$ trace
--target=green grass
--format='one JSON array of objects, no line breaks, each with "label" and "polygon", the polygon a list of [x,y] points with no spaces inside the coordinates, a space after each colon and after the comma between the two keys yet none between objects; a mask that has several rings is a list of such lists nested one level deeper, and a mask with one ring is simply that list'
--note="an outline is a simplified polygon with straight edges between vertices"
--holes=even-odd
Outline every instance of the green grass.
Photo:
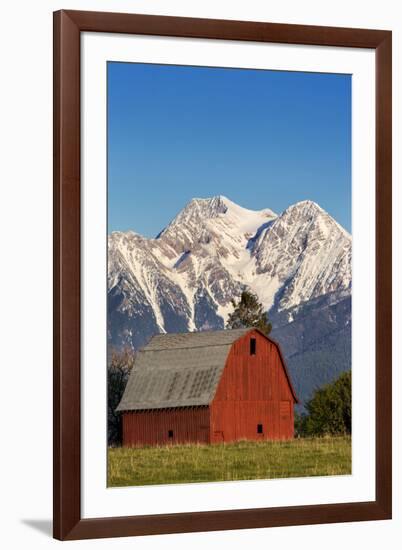
[{"label": "green grass", "polygon": [[297,439],[280,442],[260,442],[242,441],[234,443],[207,445],[192,444],[171,446],[132,448],[110,448],[108,452],[108,487],[115,487],[141,485],[183,483],[239,480],[285,478],[351,474],[351,437],[325,437],[321,438]]}]

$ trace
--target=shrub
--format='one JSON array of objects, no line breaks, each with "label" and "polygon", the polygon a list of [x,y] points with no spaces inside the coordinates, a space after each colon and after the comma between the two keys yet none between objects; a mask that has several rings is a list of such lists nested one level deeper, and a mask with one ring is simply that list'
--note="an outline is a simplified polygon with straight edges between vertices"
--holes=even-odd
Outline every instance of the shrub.
[{"label": "shrub", "polygon": [[313,397],[307,402],[306,407],[307,413],[295,419],[295,430],[297,434],[305,436],[328,435],[342,435],[351,434],[351,371],[341,374],[334,382],[330,383],[315,391]]}]

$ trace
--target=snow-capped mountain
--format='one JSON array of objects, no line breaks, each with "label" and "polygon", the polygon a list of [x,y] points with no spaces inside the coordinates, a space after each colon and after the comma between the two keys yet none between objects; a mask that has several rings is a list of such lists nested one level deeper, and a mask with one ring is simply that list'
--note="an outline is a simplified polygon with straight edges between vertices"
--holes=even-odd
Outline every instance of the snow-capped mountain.
[{"label": "snow-capped mountain", "polygon": [[[254,211],[243,208],[222,196],[191,200],[156,238],[150,239],[133,232],[114,232],[109,236],[108,277],[109,342],[115,347],[132,346],[136,348],[142,345],[156,332],[174,332],[223,328],[228,314],[232,309],[231,300],[239,297],[242,289],[248,288],[256,293],[274,321],[275,336],[281,341],[281,331],[289,334],[289,324],[296,326],[300,315],[305,317],[306,305],[311,304],[315,312],[330,309],[332,317],[336,305],[351,298],[351,236],[327,213],[313,201],[303,201],[289,207],[280,216],[268,209]],[[345,314],[336,326],[336,330],[344,328],[350,321],[350,314]],[[294,353],[299,353],[302,346],[295,339]]]}]

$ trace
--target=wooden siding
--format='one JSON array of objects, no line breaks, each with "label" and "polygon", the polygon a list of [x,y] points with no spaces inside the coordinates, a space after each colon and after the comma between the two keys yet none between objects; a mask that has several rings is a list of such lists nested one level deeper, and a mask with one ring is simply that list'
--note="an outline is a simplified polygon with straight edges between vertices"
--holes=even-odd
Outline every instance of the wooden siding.
[{"label": "wooden siding", "polygon": [[[209,407],[185,407],[187,408],[165,409],[138,411],[128,411],[123,413],[123,446],[158,445],[184,443],[191,442],[210,443],[210,420]],[[168,436],[169,430],[173,430],[173,438]]]},{"label": "wooden siding", "polygon": [[[294,399],[277,346],[268,340],[257,331],[252,331],[234,343],[228,357],[225,368],[214,398],[211,404],[211,442],[232,441],[243,439],[263,440],[268,439],[288,439],[294,436],[294,415],[293,411]],[[256,338],[256,355],[250,355],[250,338]],[[263,433],[257,433],[258,424],[262,424]]]}]

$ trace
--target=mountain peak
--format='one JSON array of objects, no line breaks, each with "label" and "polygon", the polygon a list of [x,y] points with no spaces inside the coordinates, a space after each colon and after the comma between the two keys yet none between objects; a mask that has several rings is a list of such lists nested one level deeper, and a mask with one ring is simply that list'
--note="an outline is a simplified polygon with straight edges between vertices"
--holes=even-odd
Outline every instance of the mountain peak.
[{"label": "mountain peak", "polygon": [[212,238],[221,242],[224,234],[230,239],[247,240],[256,233],[259,228],[277,216],[270,208],[259,211],[245,209],[221,194],[207,198],[193,198],[186,205],[156,238],[166,240],[175,249],[182,251],[189,250],[195,244],[203,243],[208,244]]},{"label": "mountain peak", "polygon": [[350,235],[328,212],[315,202],[311,200],[302,200],[290,206],[284,211],[280,217],[285,219],[294,220],[296,219],[300,221],[311,222],[315,221],[321,225],[326,225],[330,227],[330,232],[334,230],[335,227],[345,236],[350,239]]},{"label": "mountain peak", "polygon": [[324,209],[320,207],[317,203],[311,200],[303,200],[289,206],[284,212],[291,212],[295,211],[304,213],[305,214],[313,214],[326,213]]},{"label": "mountain peak", "polygon": [[184,208],[179,214],[179,216],[182,212],[193,213],[201,213],[210,217],[215,217],[219,214],[226,213],[228,207],[227,203],[230,202],[226,197],[220,195],[207,198],[194,198],[190,200]]},{"label": "mountain peak", "polygon": [[204,222],[207,219],[215,218],[220,214],[225,214],[228,208],[220,195],[215,197],[207,198],[192,198],[187,204],[158,236],[158,238],[173,232],[178,228],[194,225],[198,226]]},{"label": "mountain peak", "polygon": [[205,198],[194,198],[190,201],[173,221],[175,221],[181,213],[186,212],[198,213],[202,212],[204,215],[203,219],[210,219],[218,217],[221,214],[233,214],[237,216],[262,216],[268,218],[273,218],[278,215],[269,208],[258,210],[249,209],[241,206],[223,195],[216,195],[216,196]]}]

